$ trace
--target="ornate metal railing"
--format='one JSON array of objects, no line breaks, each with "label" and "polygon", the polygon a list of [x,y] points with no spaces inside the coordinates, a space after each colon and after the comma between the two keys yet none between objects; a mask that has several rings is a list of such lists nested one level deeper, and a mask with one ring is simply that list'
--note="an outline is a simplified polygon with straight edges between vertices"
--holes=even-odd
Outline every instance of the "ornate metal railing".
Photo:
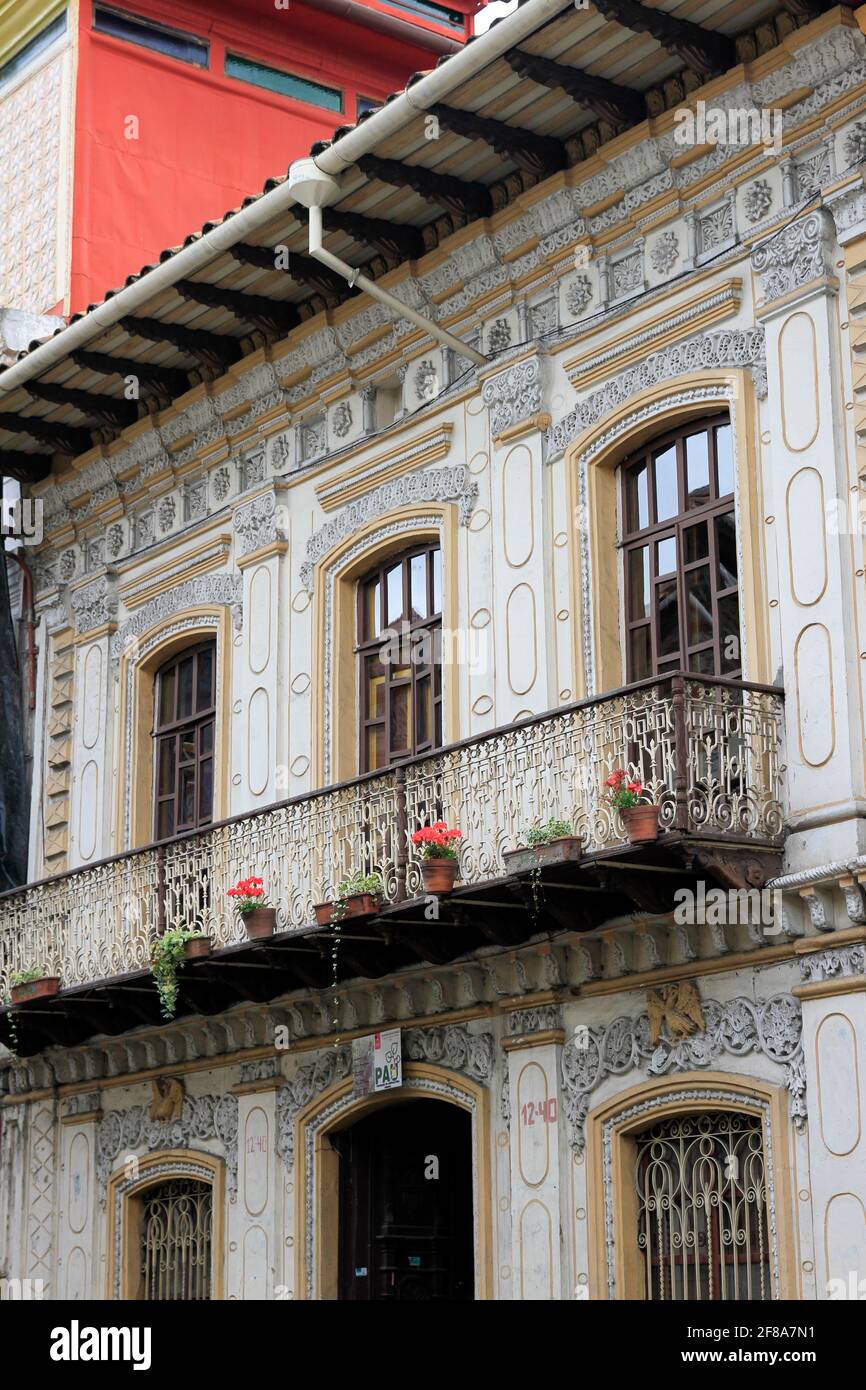
[{"label": "ornate metal railing", "polygon": [[241,876],[261,875],[283,930],[311,923],[315,904],[334,897],[338,882],[355,870],[381,875],[386,900],[393,902],[420,892],[420,864],[411,849],[410,834],[421,825],[441,818],[463,830],[460,875],[468,883],[504,875],[504,852],[524,842],[528,827],[552,817],[569,821],[588,854],[625,841],[624,826],[604,795],[604,779],[619,766],[640,778],[658,805],[663,829],[779,843],[783,832],[781,792],[782,693],[773,687],[675,675],[631,686],[449,746],[433,754],[223,823],[173,841],[152,845],[0,896],[0,995],[14,970],[45,965],[68,986],[147,968],[151,942],[167,927],[206,930],[219,946],[242,940],[245,934],[224,892]]}]

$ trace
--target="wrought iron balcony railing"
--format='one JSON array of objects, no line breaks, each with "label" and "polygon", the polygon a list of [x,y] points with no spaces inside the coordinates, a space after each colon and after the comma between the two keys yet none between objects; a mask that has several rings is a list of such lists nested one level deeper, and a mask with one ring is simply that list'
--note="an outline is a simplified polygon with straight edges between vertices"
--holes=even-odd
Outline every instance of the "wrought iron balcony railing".
[{"label": "wrought iron balcony railing", "polygon": [[263,879],[283,932],[312,923],[314,904],[335,898],[337,884],[354,871],[379,874],[389,903],[413,897],[421,892],[420,863],[413,853],[409,836],[419,826],[442,818],[462,830],[460,877],[471,884],[505,876],[503,853],[525,842],[526,829],[552,817],[570,822],[587,855],[625,842],[624,826],[605,796],[604,779],[620,766],[639,779],[660,809],[661,829],[712,838],[780,844],[784,830],[781,800],[783,696],[775,687],[679,675],[643,682],[469,739],[380,773],[369,774],[167,842],[153,844],[0,896],[0,999],[12,971],[45,966],[68,987],[147,969],[152,940],[169,927],[206,931],[220,947],[244,940],[245,933],[225,891],[239,879],[255,873]]}]

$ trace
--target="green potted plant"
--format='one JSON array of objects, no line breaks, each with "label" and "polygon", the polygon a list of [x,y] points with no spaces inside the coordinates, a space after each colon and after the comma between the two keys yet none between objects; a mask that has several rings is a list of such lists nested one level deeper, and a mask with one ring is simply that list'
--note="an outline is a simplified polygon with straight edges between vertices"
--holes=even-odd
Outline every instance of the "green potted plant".
[{"label": "green potted plant", "polygon": [[18,1005],[36,999],[52,997],[57,994],[60,984],[59,977],[50,975],[48,966],[41,966],[12,972],[10,978],[11,1004]]},{"label": "green potted plant", "polygon": [[379,873],[365,874],[361,871],[356,871],[338,884],[336,898],[314,906],[317,925],[327,925],[348,917],[374,914],[380,909],[383,886]]},{"label": "green potted plant", "polygon": [[574,861],[581,857],[583,847],[581,839],[573,834],[570,821],[553,817],[544,822],[534,824],[520,833],[520,840],[524,841],[526,846],[507,852],[503,855],[507,871],[511,874],[530,872],[537,873],[542,868]]},{"label": "green potted plant", "polygon": [[658,839],[660,807],[646,797],[644,786],[639,779],[630,777],[624,769],[616,769],[605,781],[604,785],[609,789],[609,799],[622,818],[630,843],[645,843]]},{"label": "green potted plant", "polygon": [[424,826],[412,834],[411,840],[422,856],[421,871],[425,891],[430,894],[444,894],[452,892],[459,865],[457,843],[462,837],[462,830],[449,828],[445,821],[439,821],[430,826]]},{"label": "green potted plant", "polygon": [[180,965],[186,960],[193,959],[209,954],[211,949],[211,937],[182,928],[166,930],[151,946],[151,969],[160,998],[163,1016],[168,1020],[175,1016],[179,988],[177,976]]},{"label": "green potted plant", "polygon": [[272,936],[276,929],[276,909],[267,903],[262,878],[254,876],[239,880],[234,887],[227,890],[227,895],[235,900],[234,907],[242,919],[249,939],[259,939]]}]

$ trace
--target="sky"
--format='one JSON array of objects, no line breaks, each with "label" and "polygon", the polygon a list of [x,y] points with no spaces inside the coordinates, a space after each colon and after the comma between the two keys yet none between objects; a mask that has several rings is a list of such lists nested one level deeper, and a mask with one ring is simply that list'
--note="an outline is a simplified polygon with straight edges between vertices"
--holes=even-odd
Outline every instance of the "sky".
[{"label": "sky", "polygon": [[517,0],[494,0],[475,17],[475,32],[480,33],[485,31],[495,19],[505,16],[517,8]]}]

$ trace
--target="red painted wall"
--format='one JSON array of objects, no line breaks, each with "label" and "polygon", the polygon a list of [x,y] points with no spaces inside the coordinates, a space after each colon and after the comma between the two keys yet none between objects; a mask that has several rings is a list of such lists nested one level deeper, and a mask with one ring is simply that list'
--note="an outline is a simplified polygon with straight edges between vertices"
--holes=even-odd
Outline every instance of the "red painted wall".
[{"label": "red painted wall", "polygon": [[[268,177],[280,174],[317,139],[330,136],[338,125],[354,122],[357,94],[378,99],[403,86],[410,73],[434,66],[436,53],[293,0],[288,10],[276,10],[272,0],[189,0],[113,0],[114,7],[208,39],[211,49],[207,71],[92,30],[93,0],[83,0],[80,9],[72,224],[71,313],[85,308],[196,229],[259,190]],[[223,76],[225,49],[343,90],[343,112],[338,115]]]}]

